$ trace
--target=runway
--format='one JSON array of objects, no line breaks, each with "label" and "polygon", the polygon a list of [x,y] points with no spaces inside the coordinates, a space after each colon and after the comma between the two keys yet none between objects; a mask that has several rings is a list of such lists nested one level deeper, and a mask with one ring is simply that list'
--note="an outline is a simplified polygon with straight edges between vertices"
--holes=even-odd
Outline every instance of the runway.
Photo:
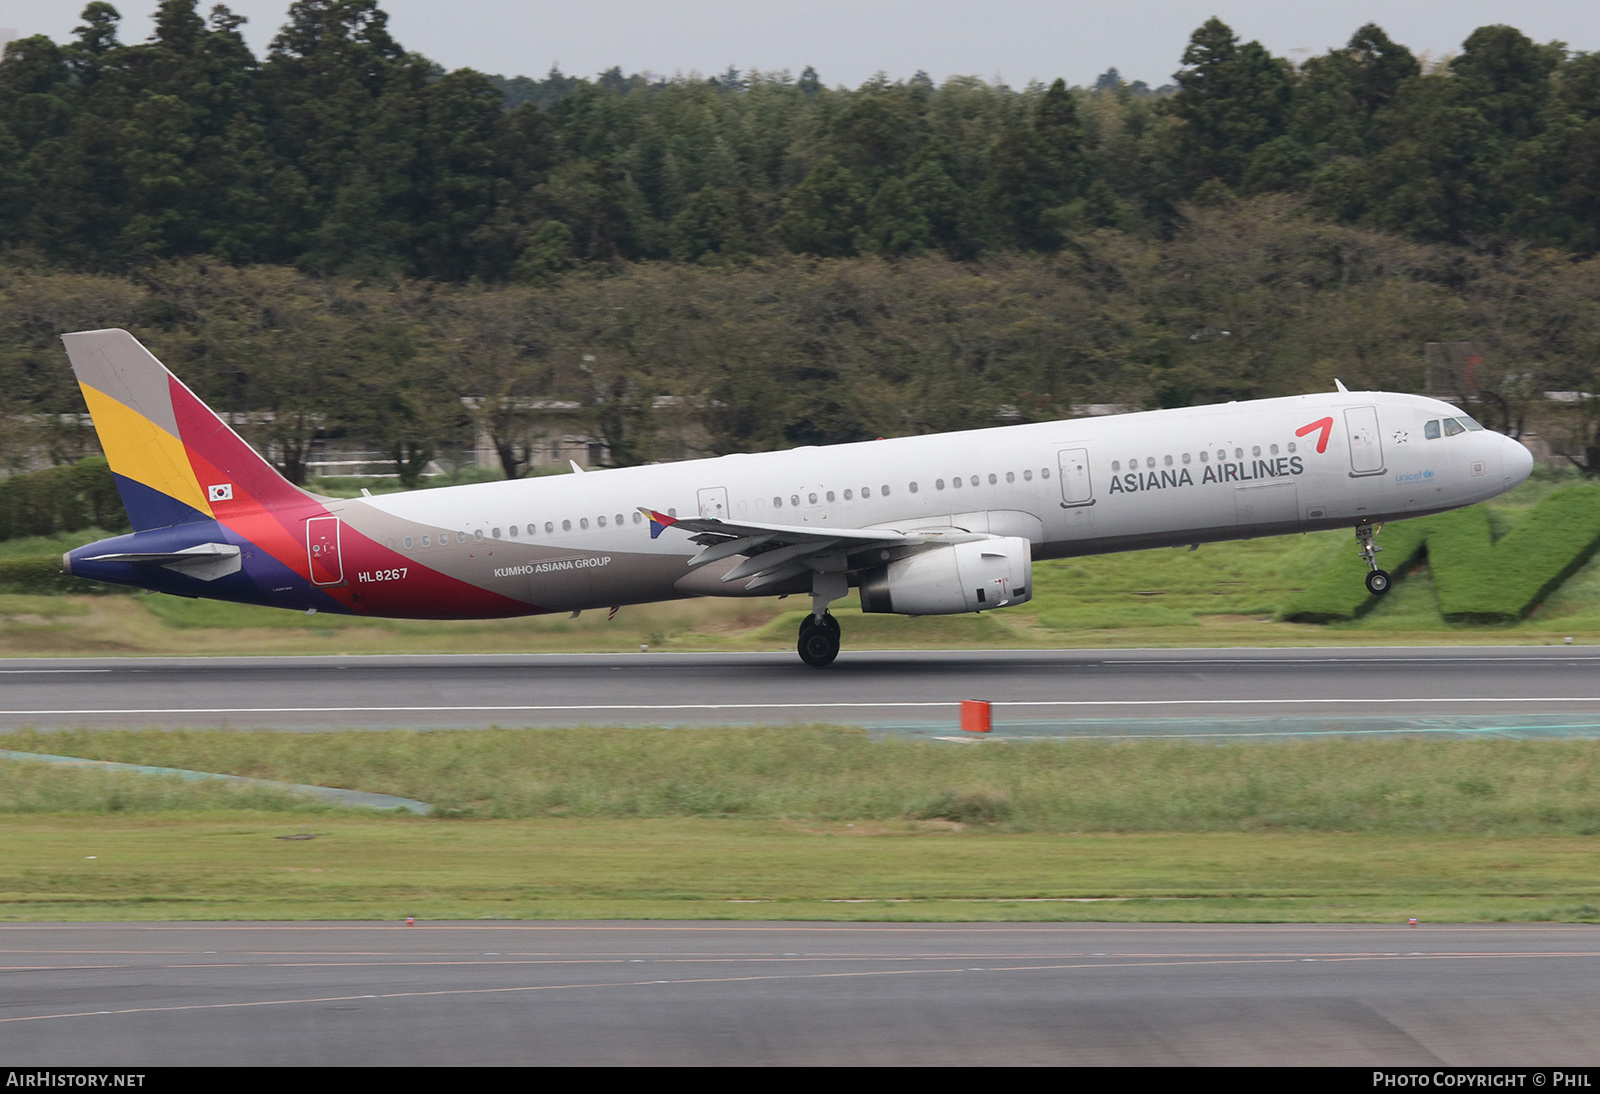
[{"label": "runway", "polygon": [[1132,734],[1218,737],[1329,733],[1490,733],[1515,736],[1600,735],[1600,648],[1556,647],[914,652],[849,651],[827,670],[808,669],[791,654],[617,654],[0,660],[0,729],[75,726],[223,726],[285,729],[517,726],[849,723],[889,732],[943,734],[955,729],[961,699],[989,699],[999,735],[1126,736]]},{"label": "runway", "polygon": [[1594,1065],[1600,1055],[1600,927],[1576,925],[1418,927],[1234,925],[457,923],[393,924],[0,924],[0,1057],[11,1066],[630,1064],[857,1064],[914,1065],[1075,1064]]}]

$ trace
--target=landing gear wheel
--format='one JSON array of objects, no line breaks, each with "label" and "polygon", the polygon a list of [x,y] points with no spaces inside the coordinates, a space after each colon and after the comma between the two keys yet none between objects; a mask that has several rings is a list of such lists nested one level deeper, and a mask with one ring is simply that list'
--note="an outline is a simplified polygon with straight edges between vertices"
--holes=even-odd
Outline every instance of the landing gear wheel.
[{"label": "landing gear wheel", "polygon": [[837,657],[840,647],[841,630],[837,621],[829,614],[825,614],[819,624],[814,616],[808,615],[801,623],[797,648],[801,658],[806,664],[816,668],[825,667]]},{"label": "landing gear wheel", "polygon": [[1390,589],[1392,584],[1391,576],[1387,571],[1380,569],[1374,569],[1367,574],[1365,581],[1366,586],[1370,594],[1377,596],[1385,595]]}]

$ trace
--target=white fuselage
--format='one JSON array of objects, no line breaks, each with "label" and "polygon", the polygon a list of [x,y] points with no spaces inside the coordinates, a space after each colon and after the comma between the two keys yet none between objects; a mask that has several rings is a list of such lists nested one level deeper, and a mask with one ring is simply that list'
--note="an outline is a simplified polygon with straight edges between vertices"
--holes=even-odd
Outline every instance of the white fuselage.
[{"label": "white fuselage", "polygon": [[[744,587],[678,565],[697,550],[681,532],[651,537],[640,506],[677,516],[821,529],[961,530],[1027,539],[1037,559],[1354,526],[1444,511],[1494,497],[1525,479],[1533,463],[1526,449],[1509,438],[1477,428],[1444,436],[1437,423],[1462,416],[1451,405],[1415,395],[1340,392],[744,455],[382,496],[335,504],[342,518],[424,561],[475,553],[471,579],[553,609],[575,609],[695,595],[745,595]],[[558,573],[525,560],[553,558],[571,563]],[[590,571],[573,581],[573,566]]]}]

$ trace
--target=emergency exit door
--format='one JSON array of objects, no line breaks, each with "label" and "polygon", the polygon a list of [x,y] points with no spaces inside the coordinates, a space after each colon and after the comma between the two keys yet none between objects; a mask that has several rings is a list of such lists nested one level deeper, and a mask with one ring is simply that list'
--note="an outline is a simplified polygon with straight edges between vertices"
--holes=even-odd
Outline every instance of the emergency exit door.
[{"label": "emergency exit door", "polygon": [[698,507],[700,517],[705,518],[725,520],[729,518],[727,489],[720,487],[715,488],[703,488],[698,491]]}]

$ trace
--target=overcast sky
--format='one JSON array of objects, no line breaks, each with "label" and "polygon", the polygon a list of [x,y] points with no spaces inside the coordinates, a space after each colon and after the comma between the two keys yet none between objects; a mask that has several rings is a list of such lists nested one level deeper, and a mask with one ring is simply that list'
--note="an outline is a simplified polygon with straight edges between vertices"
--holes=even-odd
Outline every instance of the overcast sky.
[{"label": "overcast sky", "polygon": [[[940,82],[951,75],[974,75],[1022,86],[1032,79],[1087,84],[1109,67],[1154,86],[1169,82],[1192,30],[1215,13],[1245,39],[1259,39],[1275,54],[1298,60],[1343,44],[1357,27],[1371,20],[1418,53],[1449,55],[1476,26],[1507,22],[1539,41],[1562,40],[1575,50],[1600,51],[1600,14],[1592,0],[1326,0],[1310,4],[1275,0],[811,0],[383,0],[393,34],[405,46],[449,68],[469,67],[497,74],[543,76],[554,63],[569,75],[591,75],[617,64],[626,72],[717,74],[728,67],[797,73],[811,64],[827,84],[857,86],[880,70],[899,80],[923,70]],[[0,28],[64,41],[71,36],[84,0],[0,0]],[[284,20],[289,0],[235,0],[228,6],[249,19],[245,34],[259,57]],[[131,43],[148,37],[155,0],[114,0],[124,17],[122,39]]]}]

